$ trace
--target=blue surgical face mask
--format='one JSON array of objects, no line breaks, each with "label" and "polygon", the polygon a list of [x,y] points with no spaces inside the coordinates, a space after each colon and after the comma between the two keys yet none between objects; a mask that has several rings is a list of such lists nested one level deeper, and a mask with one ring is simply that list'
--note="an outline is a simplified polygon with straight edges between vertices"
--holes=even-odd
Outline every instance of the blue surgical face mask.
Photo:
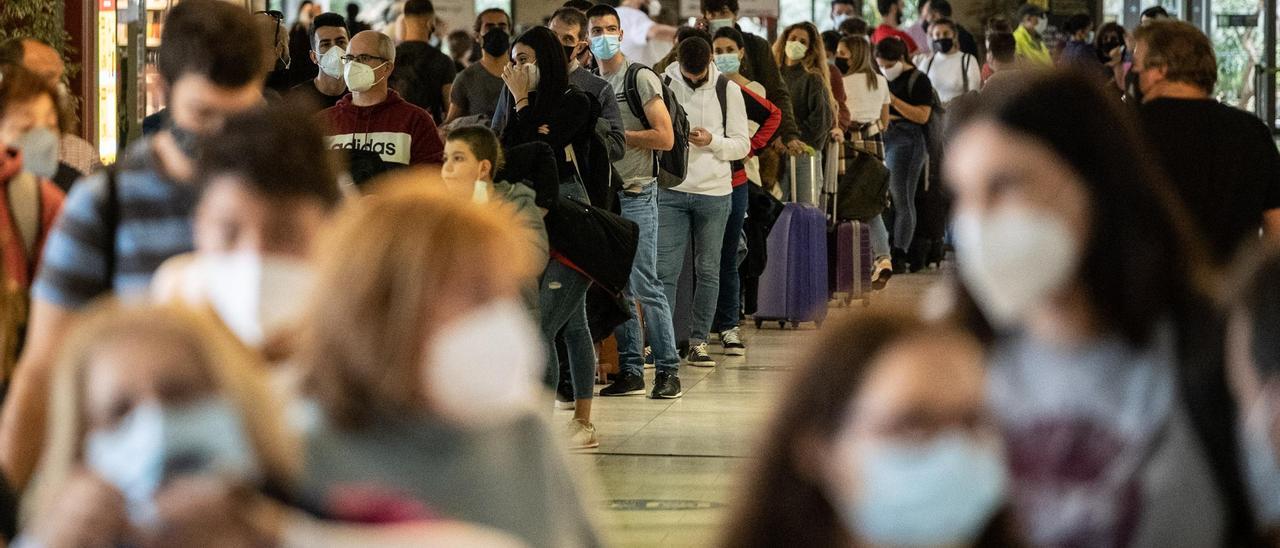
[{"label": "blue surgical face mask", "polygon": [[741,61],[737,53],[723,53],[715,55],[714,60],[716,66],[722,73],[729,74],[739,73]]},{"label": "blue surgical face mask", "polygon": [[1003,453],[998,442],[985,440],[960,432],[946,432],[926,442],[916,443],[892,441],[867,443],[859,447],[861,462],[857,464],[860,491],[855,501],[846,501],[841,512],[854,535],[874,545],[927,546],[969,543],[978,536],[1005,499],[1007,480]]},{"label": "blue surgical face mask", "polygon": [[23,169],[41,178],[52,179],[58,168],[60,137],[57,133],[46,127],[33,127],[16,140],[13,144],[23,152]]},{"label": "blue surgical face mask", "polygon": [[1280,467],[1271,438],[1271,430],[1274,414],[1266,394],[1262,394],[1250,409],[1240,430],[1240,438],[1245,477],[1252,498],[1256,516],[1261,525],[1269,528],[1280,525]]},{"label": "blue surgical face mask", "polygon": [[180,406],[163,406],[153,403],[144,403],[137,406],[112,429],[92,431],[86,439],[85,460],[90,469],[119,490],[126,500],[131,521],[138,525],[154,525],[156,517],[154,496],[168,478],[186,475],[212,475],[234,481],[250,483],[258,481],[261,475],[247,432],[236,409],[225,399],[212,397],[192,404]]},{"label": "blue surgical face mask", "polygon": [[595,58],[602,61],[612,59],[620,50],[620,37],[616,35],[599,35],[591,38],[590,45],[591,51]]}]

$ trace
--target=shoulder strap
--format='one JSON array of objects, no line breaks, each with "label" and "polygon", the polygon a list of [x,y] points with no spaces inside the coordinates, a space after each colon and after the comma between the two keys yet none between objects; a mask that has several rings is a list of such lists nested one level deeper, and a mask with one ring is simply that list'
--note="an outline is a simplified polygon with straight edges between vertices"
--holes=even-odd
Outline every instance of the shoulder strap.
[{"label": "shoulder strap", "polygon": [[969,61],[972,56],[966,53],[962,53],[962,76],[964,93],[970,91],[970,81],[968,73]]},{"label": "shoulder strap", "polygon": [[650,126],[643,110],[643,105],[639,104],[639,94],[637,82],[639,70],[648,68],[641,64],[637,63],[631,63],[627,68],[624,78],[624,93],[627,100],[628,106],[634,116],[641,121],[645,128]]},{"label": "shoulder strap", "polygon": [[917,70],[913,70],[908,80],[907,87],[907,93],[911,94],[913,91],[919,78],[920,72],[917,68]]},{"label": "shoulder strap", "polygon": [[113,285],[117,267],[116,239],[119,226],[120,208],[118,174],[117,165],[113,164],[104,167],[105,179],[104,199],[102,209],[102,221],[103,231],[107,236],[107,245],[104,251],[105,274],[108,285]]},{"label": "shoulder strap", "polygon": [[928,63],[928,65],[925,70],[926,73],[930,72],[935,59],[936,59],[937,53],[938,52],[933,52],[930,57]]},{"label": "shoulder strap", "polygon": [[722,131],[725,137],[727,137],[727,89],[729,81],[723,75],[719,75],[716,84],[716,90],[717,98],[719,102],[722,115]]}]

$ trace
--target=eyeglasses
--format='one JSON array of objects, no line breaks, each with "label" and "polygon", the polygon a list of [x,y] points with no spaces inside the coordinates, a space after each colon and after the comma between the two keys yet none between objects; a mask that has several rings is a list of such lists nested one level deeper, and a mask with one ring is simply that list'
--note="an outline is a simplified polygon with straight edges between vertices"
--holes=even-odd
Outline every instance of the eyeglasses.
[{"label": "eyeglasses", "polygon": [[384,63],[388,61],[386,58],[367,54],[362,54],[358,55],[346,55],[340,58],[343,62],[348,63],[353,61],[368,65],[370,65],[375,61],[379,61]]}]

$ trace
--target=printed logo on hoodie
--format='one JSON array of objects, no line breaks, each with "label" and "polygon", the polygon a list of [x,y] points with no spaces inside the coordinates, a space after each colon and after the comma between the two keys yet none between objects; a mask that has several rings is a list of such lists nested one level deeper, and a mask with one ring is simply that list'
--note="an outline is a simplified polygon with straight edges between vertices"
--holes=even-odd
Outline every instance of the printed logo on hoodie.
[{"label": "printed logo on hoodie", "polygon": [[328,136],[329,144],[332,149],[341,149],[348,150],[355,149],[375,152],[380,155],[383,161],[406,165],[410,164],[412,138],[411,134],[400,132],[372,132],[368,133],[351,133]]}]

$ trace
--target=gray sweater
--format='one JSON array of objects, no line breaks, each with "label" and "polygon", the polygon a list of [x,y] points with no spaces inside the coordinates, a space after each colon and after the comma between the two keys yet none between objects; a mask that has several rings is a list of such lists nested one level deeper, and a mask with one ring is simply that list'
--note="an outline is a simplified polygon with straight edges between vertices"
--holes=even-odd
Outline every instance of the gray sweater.
[{"label": "gray sweater", "polygon": [[781,72],[790,92],[792,104],[801,140],[820,152],[824,149],[834,124],[835,115],[829,97],[830,90],[824,85],[821,77],[808,72],[800,65],[782,67]]}]

